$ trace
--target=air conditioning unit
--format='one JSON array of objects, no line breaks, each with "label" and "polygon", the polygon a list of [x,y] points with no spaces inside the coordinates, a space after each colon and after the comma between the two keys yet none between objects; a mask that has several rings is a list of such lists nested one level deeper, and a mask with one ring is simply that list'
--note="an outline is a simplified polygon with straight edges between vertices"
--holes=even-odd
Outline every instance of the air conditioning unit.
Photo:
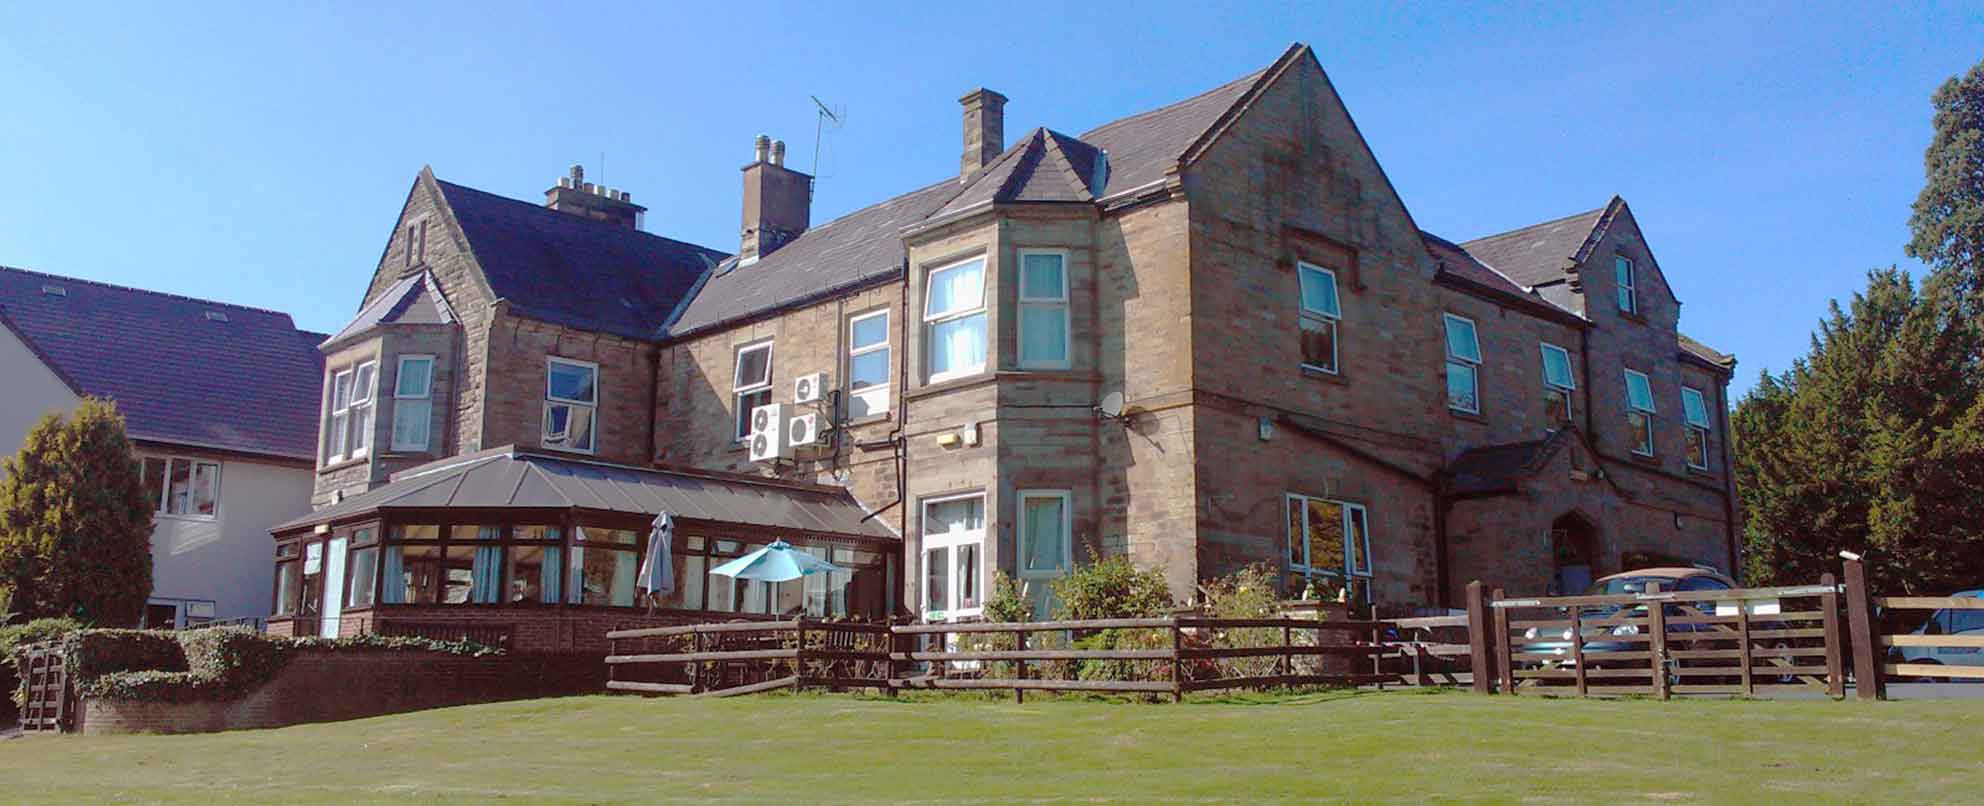
[{"label": "air conditioning unit", "polygon": [[774,403],[753,408],[751,418],[751,430],[747,438],[750,459],[756,463],[791,457],[791,447],[784,438],[787,422],[783,405]]},{"label": "air conditioning unit", "polygon": [[792,417],[788,423],[788,444],[795,448],[821,445],[825,443],[825,433],[821,427],[819,414],[809,413]]},{"label": "air conditioning unit", "polygon": [[802,375],[794,379],[794,402],[800,404],[816,403],[820,401],[825,393],[828,379],[825,372],[817,372],[812,374]]}]

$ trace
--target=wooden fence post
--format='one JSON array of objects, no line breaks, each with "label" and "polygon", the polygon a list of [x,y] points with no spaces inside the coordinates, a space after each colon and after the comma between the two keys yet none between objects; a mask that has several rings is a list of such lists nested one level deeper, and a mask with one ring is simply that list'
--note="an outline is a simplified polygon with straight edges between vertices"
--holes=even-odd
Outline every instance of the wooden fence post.
[{"label": "wooden fence post", "polygon": [[[1496,647],[1497,662],[1496,675],[1504,692],[1513,695],[1517,694],[1517,682],[1513,675],[1512,644],[1509,637],[1510,607],[1494,607],[1492,619],[1493,639]],[[1506,599],[1504,590],[1498,587],[1492,590],[1493,601],[1500,602]]]},{"label": "wooden fence post", "polygon": [[1870,605],[1870,596],[1867,586],[1863,564],[1857,560],[1846,560],[1845,565],[1845,594],[1847,601],[1850,635],[1849,639],[1853,652],[1856,690],[1860,699],[1885,699],[1885,689],[1876,655],[1877,646]]},{"label": "wooden fence post", "polygon": [[1582,634],[1581,607],[1570,607],[1570,618],[1571,656],[1574,665],[1575,683],[1577,695],[1583,697],[1588,695],[1587,671],[1583,648],[1584,642]]},{"label": "wooden fence post", "polygon": [[1466,587],[1466,606],[1467,610],[1473,692],[1479,694],[1492,694],[1494,676],[1490,666],[1490,652],[1488,615],[1484,588],[1479,579],[1468,583]]},{"label": "wooden fence post", "polygon": [[1747,600],[1737,600],[1737,605],[1740,681],[1741,689],[1744,696],[1752,696],[1754,692],[1751,629],[1749,614],[1752,604]]},{"label": "wooden fence post", "polygon": [[[1824,635],[1828,695],[1833,698],[1844,698],[1844,637],[1839,621],[1839,596],[1836,592],[1836,578],[1832,573],[1822,574],[1820,582],[1828,591],[1821,595],[1822,626]],[[1786,658],[1781,663],[1795,664],[1795,660]]]},{"label": "wooden fence post", "polygon": [[1169,629],[1171,640],[1171,676],[1173,685],[1172,692],[1174,704],[1181,703],[1185,685],[1185,668],[1180,656],[1180,649],[1182,645],[1182,629],[1179,624],[1177,618],[1173,615]]},{"label": "wooden fence post", "polygon": [[[1027,649],[1027,631],[1023,629],[1014,633],[1016,651],[1023,652]],[[1025,665],[1026,661],[1022,659],[1015,659],[1015,678],[1022,681],[1026,679]],[[1024,704],[1026,691],[1022,688],[1015,688],[1016,704]]]},{"label": "wooden fence post", "polygon": [[[1657,599],[1647,601],[1647,608],[1649,624],[1649,653],[1651,657],[1652,689],[1659,699],[1665,700],[1670,698],[1667,669],[1665,601]],[[1646,593],[1656,593],[1659,589],[1659,582],[1648,582],[1646,586]]]}]

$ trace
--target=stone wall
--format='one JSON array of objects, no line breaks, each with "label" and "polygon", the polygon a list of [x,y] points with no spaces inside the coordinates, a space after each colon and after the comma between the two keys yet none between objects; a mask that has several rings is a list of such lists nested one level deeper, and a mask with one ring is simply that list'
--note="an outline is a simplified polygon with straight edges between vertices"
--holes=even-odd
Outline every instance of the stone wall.
[{"label": "stone wall", "polygon": [[472,658],[437,652],[373,649],[299,649],[276,677],[240,698],[182,703],[91,698],[82,698],[72,731],[90,735],[130,733],[187,733],[280,727],[288,725],[345,720],[440,707],[601,691],[606,672],[602,655],[512,655]]}]

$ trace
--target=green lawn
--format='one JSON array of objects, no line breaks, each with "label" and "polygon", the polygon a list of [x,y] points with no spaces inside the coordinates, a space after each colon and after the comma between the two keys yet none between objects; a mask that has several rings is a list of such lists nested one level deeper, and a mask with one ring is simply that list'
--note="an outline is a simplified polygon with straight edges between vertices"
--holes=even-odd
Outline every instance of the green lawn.
[{"label": "green lawn", "polygon": [[1871,703],[1812,701],[1582,701],[1403,692],[1330,694],[1169,704],[1116,704],[1090,701],[888,700],[835,696],[776,696],[713,701],[588,697],[465,707],[343,723],[212,735],[30,738],[0,743],[0,800],[18,801],[527,801],[590,802],[730,799],[755,802],[1231,802],[1243,800],[1423,801],[1429,799],[1552,802],[1632,801],[1783,802],[1834,801],[1939,803],[1984,800],[1984,701]]}]

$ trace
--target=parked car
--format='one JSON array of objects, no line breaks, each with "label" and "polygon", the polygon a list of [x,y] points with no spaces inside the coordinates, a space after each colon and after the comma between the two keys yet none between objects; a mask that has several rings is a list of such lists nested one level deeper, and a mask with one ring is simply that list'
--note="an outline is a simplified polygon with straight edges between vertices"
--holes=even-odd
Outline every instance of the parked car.
[{"label": "parked car", "polygon": [[[1984,666],[1984,650],[1977,647],[1909,646],[1893,648],[1892,652],[1898,663],[1964,666]],[[1936,636],[1984,636],[1984,610],[1968,609],[1942,609],[1934,612],[1930,618],[1913,631],[1913,635]],[[1958,598],[1984,598],[1984,590],[1970,590],[1952,594]]]},{"label": "parked car", "polygon": [[[1732,589],[1738,586],[1731,578],[1711,568],[1693,567],[1659,567],[1622,572],[1601,578],[1592,584],[1584,595],[1638,595],[1657,583],[1659,591],[1689,592]],[[1569,628],[1553,631],[1530,628],[1524,632],[1525,643],[1517,647],[1517,652],[1553,655],[1562,659],[1555,661],[1529,661],[1533,665],[1570,665],[1572,642]],[[1584,652],[1589,656],[1603,653],[1643,650],[1646,645],[1640,642],[1606,639],[1641,633],[1641,628],[1628,624],[1588,627],[1584,628]],[[1671,618],[1693,615],[1714,615],[1715,607],[1711,601],[1666,604],[1664,614]],[[1629,608],[1617,604],[1580,607],[1580,617],[1585,621],[1601,621],[1618,615]],[[1711,625],[1671,624],[1668,629],[1669,634],[1708,629]],[[1633,618],[1645,615],[1645,604],[1630,607]],[[1599,660],[1587,657],[1587,666],[1601,665]]]}]

